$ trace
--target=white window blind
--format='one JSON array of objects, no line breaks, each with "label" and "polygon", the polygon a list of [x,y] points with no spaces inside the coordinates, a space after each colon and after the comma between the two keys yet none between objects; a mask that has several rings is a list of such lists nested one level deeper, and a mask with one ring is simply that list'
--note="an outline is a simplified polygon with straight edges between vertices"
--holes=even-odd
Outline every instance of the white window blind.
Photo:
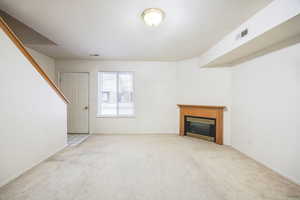
[{"label": "white window blind", "polygon": [[98,97],[98,116],[105,116],[109,117],[120,116],[134,116],[134,99],[133,72],[98,72],[98,90],[99,88]]}]

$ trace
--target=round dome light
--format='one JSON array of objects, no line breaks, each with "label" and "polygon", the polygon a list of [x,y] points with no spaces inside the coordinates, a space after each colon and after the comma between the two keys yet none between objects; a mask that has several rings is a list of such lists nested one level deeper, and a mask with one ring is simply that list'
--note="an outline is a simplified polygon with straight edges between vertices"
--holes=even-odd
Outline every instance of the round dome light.
[{"label": "round dome light", "polygon": [[151,26],[157,26],[161,23],[165,16],[164,12],[160,9],[156,8],[149,8],[143,11],[145,12],[142,13],[142,17],[146,25]]}]

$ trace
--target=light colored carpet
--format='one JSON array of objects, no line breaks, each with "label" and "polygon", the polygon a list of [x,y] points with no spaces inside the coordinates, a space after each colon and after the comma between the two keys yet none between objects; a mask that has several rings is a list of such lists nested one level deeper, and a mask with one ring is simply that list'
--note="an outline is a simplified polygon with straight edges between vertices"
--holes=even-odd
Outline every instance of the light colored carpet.
[{"label": "light colored carpet", "polygon": [[89,136],[89,134],[68,134],[67,136],[67,140],[68,146],[74,146],[78,145],[86,140]]},{"label": "light colored carpet", "polygon": [[23,175],[9,184],[0,189],[0,200],[7,200],[224,200],[259,200],[263,199],[282,200],[300,199],[300,186],[294,184],[231,148],[226,146],[221,146],[194,138],[183,137],[168,135],[95,135],[89,137],[86,141],[76,146],[67,148]]}]

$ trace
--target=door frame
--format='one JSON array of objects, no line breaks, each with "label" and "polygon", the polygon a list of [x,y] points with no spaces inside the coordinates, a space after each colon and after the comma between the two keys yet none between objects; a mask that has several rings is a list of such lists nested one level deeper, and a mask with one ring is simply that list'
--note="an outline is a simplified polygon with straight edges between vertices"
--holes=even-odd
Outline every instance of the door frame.
[{"label": "door frame", "polygon": [[88,108],[88,133],[86,134],[91,134],[90,123],[90,112],[91,114],[90,109],[90,72],[74,72],[64,71],[60,71],[62,72],[58,72],[58,83],[60,90],[61,88],[61,80],[62,74],[71,74],[69,73],[75,74],[73,73],[80,74],[87,74],[88,78],[88,105],[87,104]]}]

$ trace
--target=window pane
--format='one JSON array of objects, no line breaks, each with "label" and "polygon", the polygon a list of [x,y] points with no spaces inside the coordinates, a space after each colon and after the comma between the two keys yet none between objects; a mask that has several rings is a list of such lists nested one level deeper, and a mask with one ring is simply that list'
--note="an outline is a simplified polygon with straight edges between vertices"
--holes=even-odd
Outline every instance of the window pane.
[{"label": "window pane", "polygon": [[113,72],[100,72],[100,76],[98,76],[102,79],[99,81],[100,85],[99,86],[100,90],[99,99],[100,107],[100,115],[117,115],[117,73]]},{"label": "window pane", "polygon": [[134,104],[133,97],[134,99],[133,90],[133,74],[130,72],[119,72],[119,88],[118,86],[119,92],[118,98],[119,108],[119,115],[133,115],[134,113]]}]

